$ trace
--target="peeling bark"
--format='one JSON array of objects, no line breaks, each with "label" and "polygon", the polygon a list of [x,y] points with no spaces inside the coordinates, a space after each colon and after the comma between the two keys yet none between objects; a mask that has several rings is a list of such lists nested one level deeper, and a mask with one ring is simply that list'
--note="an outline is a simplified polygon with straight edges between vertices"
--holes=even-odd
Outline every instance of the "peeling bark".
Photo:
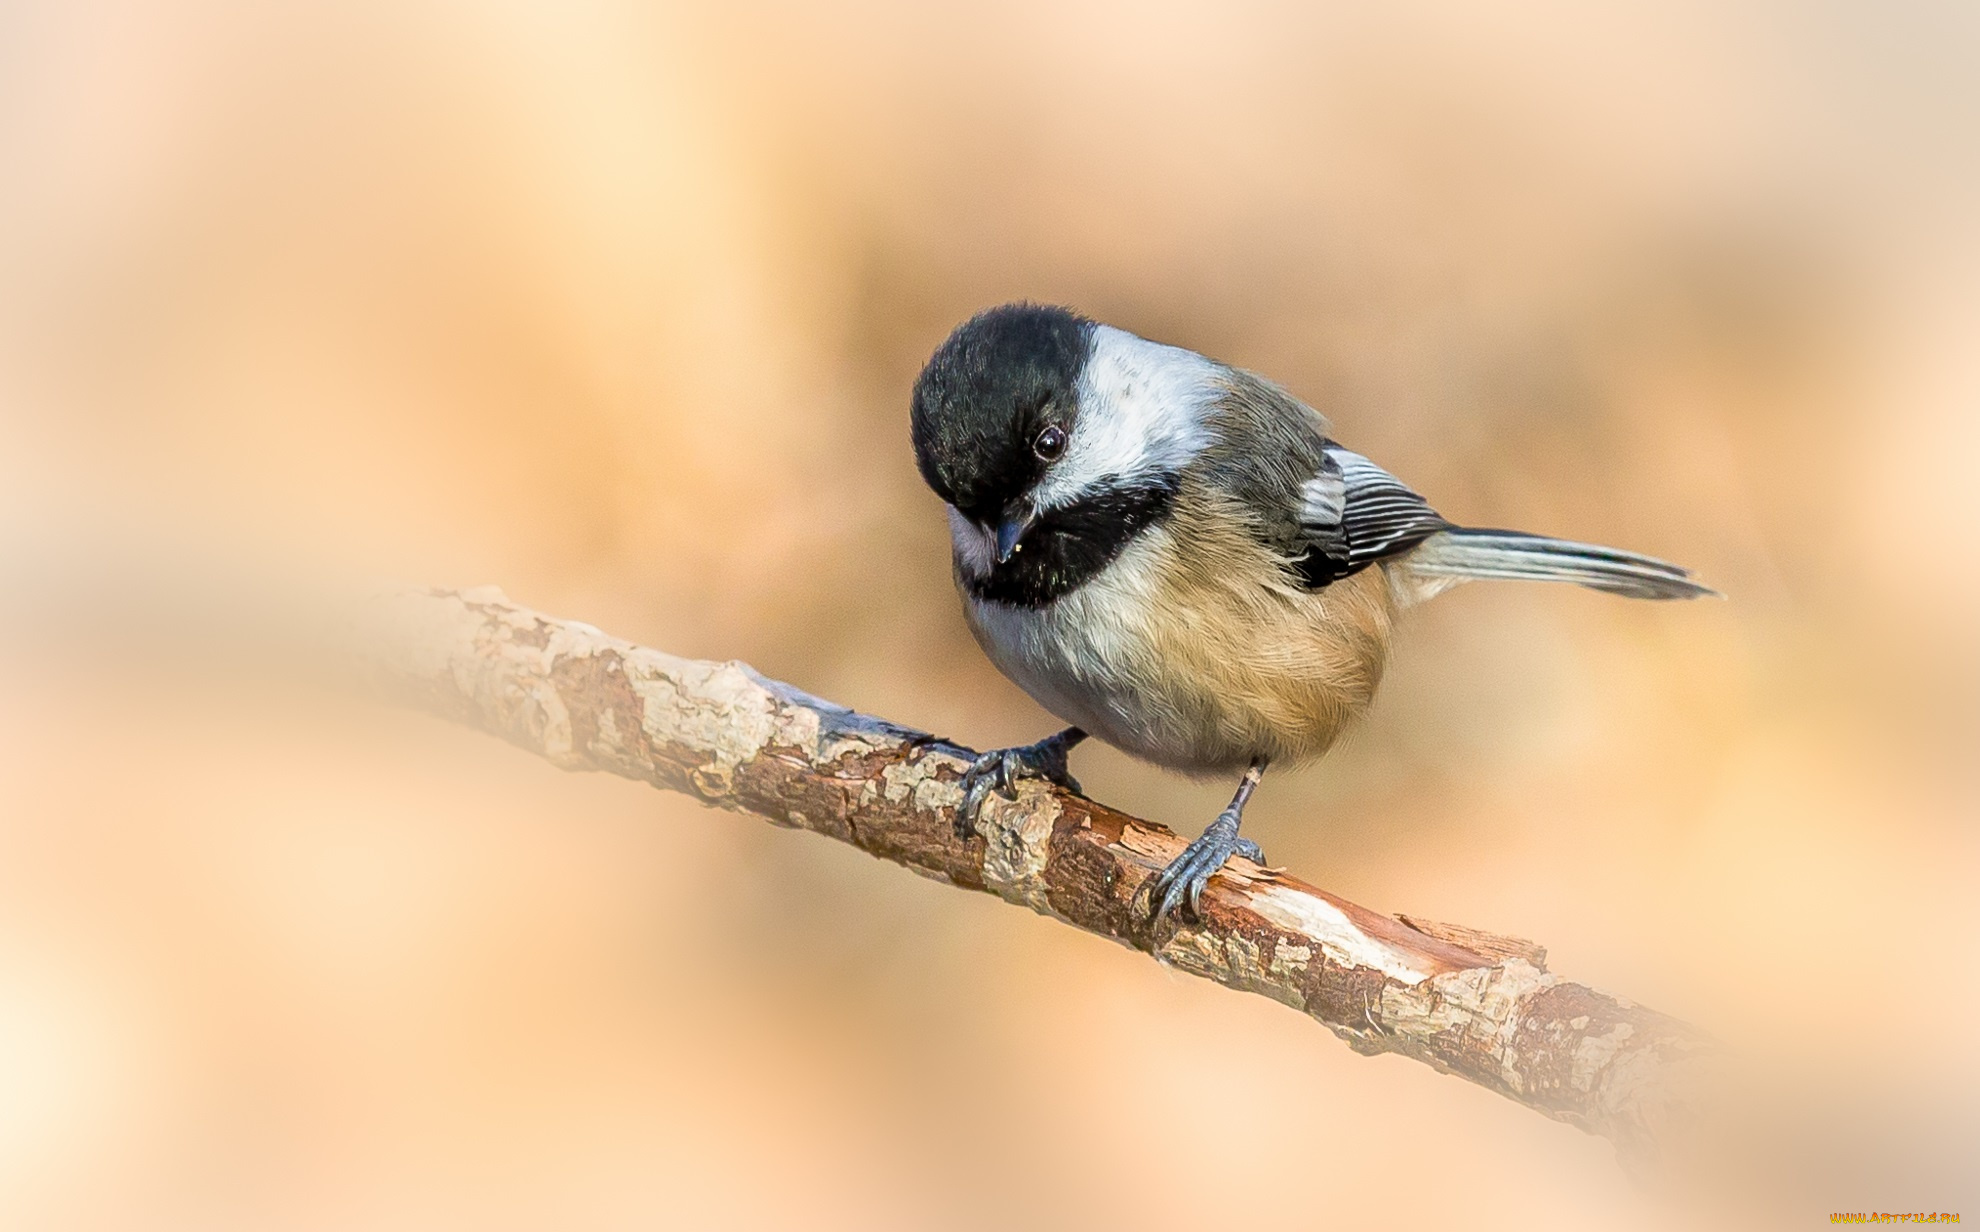
[{"label": "peeling bark", "polygon": [[1206,887],[1200,921],[1150,926],[1145,883],[1185,845],[1169,830],[1040,783],[1025,783],[1014,802],[993,795],[968,842],[955,838],[951,822],[969,750],[820,700],[738,664],[685,660],[514,606],[493,588],[463,592],[394,591],[368,605],[356,645],[368,675],[398,696],[503,737],[566,768],[610,772],[844,842],[955,886],[986,891],[1236,989],[1263,994],[1309,1015],[1364,1054],[1398,1052],[1499,1092],[1546,1114],[1608,1137],[1636,1161],[1653,1155],[1699,1094],[1698,1075],[1713,1052],[1695,1031],[1666,1016],[1557,977],[1544,969],[1545,951],[1533,943],[1454,925],[1383,915],[1239,858]]}]

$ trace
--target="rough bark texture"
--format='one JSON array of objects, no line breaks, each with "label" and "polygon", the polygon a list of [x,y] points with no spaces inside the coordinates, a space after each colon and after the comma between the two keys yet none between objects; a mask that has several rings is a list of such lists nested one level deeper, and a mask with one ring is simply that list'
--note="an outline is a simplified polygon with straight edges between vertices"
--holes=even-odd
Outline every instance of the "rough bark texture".
[{"label": "rough bark texture", "polygon": [[1691,1107],[1708,1049],[1694,1031],[1671,1018],[1552,975],[1533,943],[1457,926],[1383,915],[1240,859],[1209,883],[1199,920],[1151,927],[1144,884],[1184,846],[1171,831],[1042,784],[1025,784],[1015,802],[993,797],[968,842],[954,837],[951,820],[970,751],[815,698],[736,663],[685,660],[609,637],[593,627],[520,609],[490,588],[467,592],[399,591],[371,603],[357,642],[366,670],[398,696],[496,734],[565,768],[607,771],[839,840],[955,886],[988,892],[1236,989],[1261,993],[1309,1015],[1364,1054],[1394,1052],[1419,1060],[1613,1140],[1631,1157],[1644,1160]]}]

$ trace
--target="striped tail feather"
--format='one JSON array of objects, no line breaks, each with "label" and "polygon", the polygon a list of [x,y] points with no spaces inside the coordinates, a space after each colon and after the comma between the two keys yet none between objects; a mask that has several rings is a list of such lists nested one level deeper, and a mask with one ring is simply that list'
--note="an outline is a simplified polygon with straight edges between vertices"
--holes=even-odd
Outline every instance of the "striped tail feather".
[{"label": "striped tail feather", "polygon": [[1406,569],[1421,580],[1428,594],[1465,579],[1498,579],[1569,582],[1600,591],[1641,599],[1666,600],[1719,596],[1717,592],[1693,580],[1689,570],[1653,558],[1618,549],[1505,530],[1454,528],[1430,536],[1406,559]]}]

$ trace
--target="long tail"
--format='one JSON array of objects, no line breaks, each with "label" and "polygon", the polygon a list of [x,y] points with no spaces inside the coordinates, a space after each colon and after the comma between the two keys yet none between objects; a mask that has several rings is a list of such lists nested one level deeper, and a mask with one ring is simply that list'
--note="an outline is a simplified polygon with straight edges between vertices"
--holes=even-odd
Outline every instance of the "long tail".
[{"label": "long tail", "polygon": [[1406,568],[1420,579],[1427,594],[1466,579],[1500,579],[1571,582],[1594,589],[1635,598],[1658,600],[1691,599],[1719,593],[1693,580],[1689,570],[1649,557],[1617,549],[1504,530],[1456,528],[1430,536],[1406,560]]}]

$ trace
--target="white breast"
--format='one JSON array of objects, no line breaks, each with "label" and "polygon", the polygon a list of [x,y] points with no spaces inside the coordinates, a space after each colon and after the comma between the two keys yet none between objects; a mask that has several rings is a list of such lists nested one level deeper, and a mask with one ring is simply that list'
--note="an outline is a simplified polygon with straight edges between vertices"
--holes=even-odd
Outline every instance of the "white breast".
[{"label": "white breast", "polygon": [[1162,703],[1162,666],[1150,630],[1141,615],[1160,599],[1155,593],[1158,559],[1169,550],[1167,531],[1157,527],[1136,538],[1105,571],[1077,591],[1045,607],[1033,609],[979,601],[964,593],[966,615],[977,640],[998,668],[1053,714],[1116,747],[1159,764],[1183,767],[1194,760],[1200,737]]}]

